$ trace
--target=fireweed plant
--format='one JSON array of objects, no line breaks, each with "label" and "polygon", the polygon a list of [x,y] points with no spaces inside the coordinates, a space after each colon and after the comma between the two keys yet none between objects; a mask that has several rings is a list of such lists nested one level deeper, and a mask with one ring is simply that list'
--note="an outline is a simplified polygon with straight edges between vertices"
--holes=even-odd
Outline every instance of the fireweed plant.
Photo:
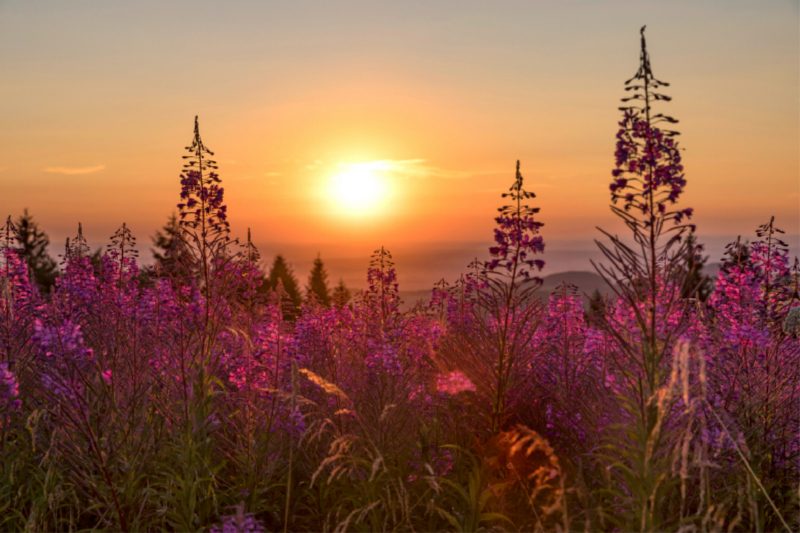
[{"label": "fireweed plant", "polygon": [[668,102],[671,98],[657,91],[669,84],[654,77],[642,27],[640,64],[635,76],[626,82],[626,90],[635,94],[622,100],[633,104],[619,109],[623,114],[616,137],[616,166],[610,187],[613,212],[622,219],[632,234],[632,244],[607,233],[611,244],[597,242],[609,263],[595,268],[614,290],[616,302],[612,311],[604,313],[599,325],[613,347],[605,352],[611,364],[612,378],[622,412],[615,427],[636,435],[633,440],[621,439],[615,430],[609,435],[608,458],[616,468],[608,471],[621,477],[612,481],[613,500],[630,511],[629,522],[616,524],[625,529],[648,531],[666,528],[669,517],[656,512],[655,504],[673,490],[662,474],[667,464],[662,434],[664,404],[658,401],[658,394],[668,374],[670,362],[677,343],[690,324],[690,307],[680,292],[688,277],[684,267],[689,256],[699,251],[690,248],[683,234],[694,227],[681,223],[693,213],[691,208],[678,209],[674,207],[683,192],[686,182],[675,131],[660,129],[659,124],[673,124],[678,121],[653,109],[655,102]]},{"label": "fireweed plant", "polygon": [[280,282],[268,292],[257,247],[231,239],[221,179],[196,122],[183,173],[176,220],[157,242],[161,250],[153,267],[139,267],[135,238],[123,223],[104,252],[91,254],[82,232],[67,240],[55,286],[48,294],[38,289],[10,217],[0,232],[0,528],[17,531],[103,530],[118,531],[568,531],[791,531],[799,529],[800,273],[773,220],[758,229],[751,244],[732,243],[709,298],[696,298],[700,247],[689,237],[691,208],[677,207],[686,183],[676,133],[660,126],[677,122],[652,108],[670,100],[653,74],[642,30],[639,71],[626,85],[633,105],[621,108],[611,190],[612,211],[624,220],[631,235],[599,244],[608,261],[598,269],[614,290],[585,311],[581,295],[566,283],[549,296],[540,294],[544,227],[518,168],[496,220],[493,246],[450,286],[444,280],[433,288],[431,301],[403,311],[392,254],[377,248],[367,271],[368,288],[355,297],[322,302],[310,292],[298,308]]},{"label": "fireweed plant", "polygon": [[527,389],[532,383],[531,376],[540,363],[533,340],[541,318],[539,301],[533,296],[543,281],[533,274],[544,268],[544,261],[533,257],[544,251],[544,241],[538,233],[543,224],[533,217],[540,209],[527,206],[526,201],[536,196],[523,188],[523,178],[517,161],[516,177],[508,193],[502,194],[513,202],[498,209],[500,215],[495,219],[498,226],[494,231],[496,245],[490,248],[491,259],[476,268],[458,289],[447,294],[449,315],[453,318],[446,323],[446,333],[440,343],[439,354],[447,366],[464,373],[475,386],[479,404],[484,406],[483,417],[490,435],[496,433],[511,420],[518,405],[527,401]]},{"label": "fireweed plant", "polygon": [[[743,454],[739,453],[753,479],[745,475],[750,499],[749,513],[742,512],[744,496],[739,496],[737,513],[711,500],[709,495],[720,486],[711,484],[710,446],[717,446],[714,453],[721,454],[739,437],[733,436],[708,397],[720,392],[710,387],[707,369],[725,360],[721,343],[702,342],[704,336],[724,325],[726,319],[708,320],[713,311],[734,308],[715,296],[711,310],[705,309],[696,298],[682,298],[680,289],[694,273],[685,266],[702,251],[683,235],[695,227],[682,222],[692,216],[692,208],[674,208],[686,183],[675,131],[659,129],[659,123],[675,124],[677,120],[651,109],[655,102],[671,100],[656,90],[668,85],[653,76],[642,27],[639,71],[626,84],[635,94],[622,100],[639,104],[620,108],[624,115],[617,134],[616,163],[611,184],[612,208],[632,232],[633,246],[610,234],[611,246],[598,243],[610,264],[597,269],[616,293],[611,311],[603,313],[599,329],[612,349],[604,351],[612,368],[610,379],[620,409],[604,449],[610,486],[604,501],[628,512],[606,518],[622,529],[647,531],[681,527],[701,528],[743,525],[754,530],[789,526],[762,485],[756,491],[753,482],[761,483]],[[788,311],[790,291],[773,288],[777,279],[788,279],[787,261],[776,247],[784,243],[774,240],[772,222],[757,233],[768,241],[754,245],[760,259],[763,284],[750,295],[768,300],[783,297],[771,315],[773,332],[781,332],[777,308]],[[793,372],[797,367],[796,354],[772,366],[772,373]],[[699,470],[700,478],[692,488],[687,483],[689,463]],[[752,335],[751,340],[762,349],[768,347],[765,336]],[[785,505],[789,500],[786,486],[775,490]],[[697,402],[690,400],[692,382],[699,382]],[[689,361],[699,361],[697,375],[688,375]],[[683,395],[673,393],[678,379],[683,380]],[[766,394],[774,401],[780,397],[774,390]],[[721,278],[715,295],[726,285]],[[796,394],[797,380],[788,386]],[[673,470],[680,457],[679,475]],[[680,498],[673,488],[680,482]],[[675,358],[680,347],[681,361]]]}]

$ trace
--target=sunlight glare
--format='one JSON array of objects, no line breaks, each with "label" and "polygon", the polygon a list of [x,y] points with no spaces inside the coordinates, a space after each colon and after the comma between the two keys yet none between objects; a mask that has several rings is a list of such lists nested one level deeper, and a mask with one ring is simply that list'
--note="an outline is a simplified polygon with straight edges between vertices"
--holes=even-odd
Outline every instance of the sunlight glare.
[{"label": "sunlight glare", "polygon": [[370,163],[346,165],[348,169],[332,178],[332,193],[336,203],[342,210],[350,214],[362,214],[376,211],[385,197],[387,188],[384,178],[376,173],[379,169]]}]

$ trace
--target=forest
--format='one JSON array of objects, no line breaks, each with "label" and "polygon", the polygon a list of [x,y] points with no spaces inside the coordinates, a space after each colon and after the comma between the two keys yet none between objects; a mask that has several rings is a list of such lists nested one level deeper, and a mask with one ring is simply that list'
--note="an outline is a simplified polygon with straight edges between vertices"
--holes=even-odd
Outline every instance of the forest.
[{"label": "forest", "polygon": [[797,531],[800,527],[800,269],[773,218],[729,246],[715,280],[702,275],[703,248],[694,235],[693,210],[679,203],[687,183],[673,118],[665,114],[667,83],[654,78],[642,28],[639,69],[625,84],[609,177],[610,209],[623,221],[628,235],[599,234],[597,243],[606,258],[594,267],[613,290],[585,307],[575,287],[565,284],[549,295],[540,292],[546,230],[518,162],[507,193],[500,198],[492,246],[454,282],[433,286],[431,300],[402,311],[392,253],[376,243],[364,291],[351,291],[342,283],[331,287],[319,257],[302,291],[281,255],[266,273],[253,240],[233,240],[218,166],[201,138],[198,121],[185,156],[176,215],[154,239],[155,263],[140,266],[135,238],[123,223],[104,251],[92,252],[79,228],[58,262],[46,255],[47,238],[27,212],[15,222],[10,215],[0,234],[0,527],[9,531],[583,531]]}]

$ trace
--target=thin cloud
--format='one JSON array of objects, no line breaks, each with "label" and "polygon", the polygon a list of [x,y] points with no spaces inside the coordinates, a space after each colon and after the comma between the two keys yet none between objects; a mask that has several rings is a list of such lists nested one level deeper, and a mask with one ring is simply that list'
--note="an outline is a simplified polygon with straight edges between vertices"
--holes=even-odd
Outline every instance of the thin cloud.
[{"label": "thin cloud", "polygon": [[100,165],[92,167],[75,168],[59,167],[48,167],[43,169],[44,172],[65,174],[70,175],[86,174],[96,172],[105,169],[105,165]]},{"label": "thin cloud", "polygon": [[414,178],[429,178],[431,177],[449,179],[462,179],[476,176],[502,173],[503,171],[494,170],[490,171],[462,171],[444,169],[426,164],[426,159],[410,159],[408,160],[383,160],[361,163],[341,163],[338,165],[350,170],[355,170],[378,171],[396,174],[402,176]]},{"label": "thin cloud", "polygon": [[[323,161],[316,159],[311,163],[304,166],[305,170],[313,170],[317,168],[323,164]],[[296,163],[299,160],[295,160]]]}]

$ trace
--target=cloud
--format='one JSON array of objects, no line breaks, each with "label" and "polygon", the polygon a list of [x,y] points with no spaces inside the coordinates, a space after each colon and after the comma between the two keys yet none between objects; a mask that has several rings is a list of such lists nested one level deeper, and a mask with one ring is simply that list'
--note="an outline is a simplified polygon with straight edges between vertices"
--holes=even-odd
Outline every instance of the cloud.
[{"label": "cloud", "polygon": [[41,170],[45,172],[65,174],[69,175],[86,174],[99,171],[105,169],[105,165],[100,165],[92,167],[77,168],[55,167],[48,167]]},{"label": "cloud", "polygon": [[407,160],[383,160],[361,163],[340,163],[339,165],[351,171],[378,171],[396,174],[402,176],[414,178],[428,178],[432,177],[448,179],[462,179],[476,176],[503,173],[504,171],[495,170],[489,171],[464,171],[444,169],[426,164],[426,159],[411,159]]},{"label": "cloud", "polygon": [[[304,165],[304,169],[307,170],[312,170],[316,169],[322,165],[323,163],[324,162],[318,159],[315,159],[314,161],[308,164]],[[299,162],[299,160],[295,159],[295,163]]]}]

